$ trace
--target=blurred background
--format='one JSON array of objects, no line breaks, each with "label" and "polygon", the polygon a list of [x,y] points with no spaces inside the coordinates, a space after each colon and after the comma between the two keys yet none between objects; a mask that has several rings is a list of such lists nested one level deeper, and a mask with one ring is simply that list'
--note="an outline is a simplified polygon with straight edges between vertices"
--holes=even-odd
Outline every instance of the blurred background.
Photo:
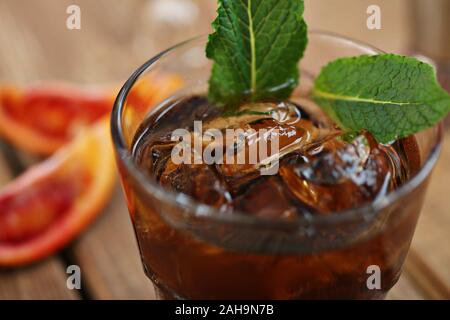
[{"label": "blurred background", "polygon": [[[51,0],[29,1],[0,0],[0,80],[23,81],[55,77],[86,82],[93,82],[125,79],[138,65],[162,49],[193,36],[210,32],[211,22],[215,15],[216,0],[129,0],[125,2],[120,0]],[[448,37],[450,8],[450,2],[446,0],[344,0],[337,1],[321,0],[306,0],[306,19],[311,29],[328,30],[370,43],[386,51],[398,53],[412,53],[419,52],[430,55],[434,58],[449,58],[450,52]],[[70,30],[66,29],[67,7],[74,4],[81,8],[81,30]],[[381,10],[381,30],[369,30],[366,23],[368,18],[367,9],[370,5],[378,5]]]},{"label": "blurred background", "polygon": [[[193,36],[210,33],[210,25],[215,16],[216,0],[0,0],[0,82],[25,83],[46,80],[62,79],[79,83],[96,84],[123,83],[134,70],[153,55],[170,46]],[[64,254],[27,269],[0,272],[0,298],[142,298],[153,298],[152,289],[142,272],[131,228],[120,191],[104,216]],[[447,86],[450,67],[450,0],[305,0],[306,19],[311,29],[327,30],[369,43],[387,52],[425,56],[433,60],[439,68],[441,82]],[[390,298],[435,299],[450,298],[450,254],[446,246],[449,242],[450,212],[445,187],[450,179],[450,149],[447,145],[435,175],[424,211],[402,279]],[[65,286],[65,266],[74,261],[86,270],[83,281],[84,289],[79,292],[68,292]],[[66,29],[67,10],[69,5],[78,5],[81,10],[81,30]],[[369,30],[367,26],[369,5],[378,5],[381,10],[381,30]],[[8,169],[0,169],[0,181],[8,181]]]},{"label": "blurred background", "polygon": [[[208,33],[216,8],[216,0],[129,0],[125,2],[118,0],[51,0],[29,1],[0,0],[0,81],[26,82],[35,80],[59,78],[80,82],[99,82],[122,81],[139,65],[154,54],[174,44],[196,35]],[[306,19],[311,29],[327,30],[367,42],[388,52],[407,54],[423,54],[440,62],[441,77],[445,77],[450,71],[446,61],[450,61],[450,42],[447,34],[450,29],[450,0],[342,0],[338,1],[320,0],[306,0]],[[67,7],[74,4],[81,8],[81,30],[70,30],[66,29]],[[371,30],[367,29],[367,8],[375,4],[381,8],[381,30]]]}]

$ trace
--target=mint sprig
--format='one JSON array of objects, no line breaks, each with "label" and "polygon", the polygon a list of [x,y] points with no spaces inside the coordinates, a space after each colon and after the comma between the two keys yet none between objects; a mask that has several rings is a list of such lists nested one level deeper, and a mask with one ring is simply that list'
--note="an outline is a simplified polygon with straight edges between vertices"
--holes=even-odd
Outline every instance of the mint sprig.
[{"label": "mint sprig", "polygon": [[267,98],[287,99],[298,84],[299,74],[298,63],[304,52],[307,42],[307,28],[303,18],[304,5],[303,0],[218,0],[218,16],[213,25],[215,32],[210,36],[207,48],[207,57],[214,61],[209,90],[209,99],[221,105],[263,100]]},{"label": "mint sprig", "polygon": [[416,59],[392,54],[371,56],[363,56],[339,59],[331,63],[324,68],[316,80],[313,95],[315,101],[341,128],[350,131],[368,130],[380,143],[385,143],[411,135],[436,124],[450,111],[450,95],[438,84],[435,71],[433,67]]},{"label": "mint sprig", "polygon": [[[213,25],[215,32],[210,36],[207,48],[207,55],[214,63],[209,83],[209,99],[220,105],[237,105],[247,102],[256,102],[270,98],[287,99],[298,84],[299,74],[298,62],[303,55],[307,42],[307,27],[303,19],[304,5],[303,0],[219,0],[218,16]],[[435,71],[432,66],[413,58],[389,54],[338,59],[325,67],[317,78],[313,92],[313,98],[338,125],[348,133],[356,133],[366,129],[382,144],[411,135],[436,124],[450,112],[450,96],[438,84]]]}]

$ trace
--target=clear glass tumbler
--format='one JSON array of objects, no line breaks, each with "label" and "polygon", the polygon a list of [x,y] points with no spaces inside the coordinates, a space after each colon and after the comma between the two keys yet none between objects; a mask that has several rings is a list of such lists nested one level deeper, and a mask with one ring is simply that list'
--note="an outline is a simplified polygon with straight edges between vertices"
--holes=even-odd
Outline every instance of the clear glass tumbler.
[{"label": "clear glass tumbler", "polygon": [[[159,112],[172,97],[206,91],[211,65],[203,53],[208,37],[199,37],[166,50],[150,60],[135,72],[122,89],[116,101],[112,116],[112,131],[120,173],[130,213],[135,230],[145,271],[154,284],[160,298],[165,299],[382,299],[399,279],[421,209],[430,176],[439,154],[443,130],[440,125],[417,134],[420,168],[413,178],[404,185],[381,199],[358,208],[332,214],[302,218],[292,221],[266,220],[239,213],[225,215],[186,196],[166,190],[156,183],[155,179],[137,165],[132,157],[133,141],[136,131],[149,114]],[[294,95],[308,96],[315,77],[324,65],[339,57],[376,54],[380,51],[367,45],[327,33],[311,32],[308,49],[301,63],[301,85]],[[378,270],[382,287],[368,286],[369,276]],[[162,77],[172,77],[174,85],[170,88],[153,85]]]}]

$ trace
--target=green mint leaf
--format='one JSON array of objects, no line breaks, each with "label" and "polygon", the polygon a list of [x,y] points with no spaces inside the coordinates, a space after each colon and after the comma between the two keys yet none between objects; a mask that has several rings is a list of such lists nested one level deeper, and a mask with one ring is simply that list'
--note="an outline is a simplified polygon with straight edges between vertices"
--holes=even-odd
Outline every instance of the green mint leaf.
[{"label": "green mint leaf", "polygon": [[270,98],[276,98],[283,99],[288,98],[298,84],[299,74],[298,63],[306,47],[307,41],[307,26],[303,19],[304,5],[303,0],[219,0],[218,16],[213,25],[215,32],[210,35],[206,51],[208,58],[213,59],[214,63],[210,80],[209,98],[219,104],[233,104],[245,101],[258,101]]},{"label": "green mint leaf", "polygon": [[365,56],[339,59],[326,66],[316,80],[313,95],[315,101],[341,128],[350,131],[368,130],[380,143],[385,143],[408,136],[435,125],[450,111],[450,95],[438,84],[435,71],[433,67],[416,59],[392,54],[383,55]]}]

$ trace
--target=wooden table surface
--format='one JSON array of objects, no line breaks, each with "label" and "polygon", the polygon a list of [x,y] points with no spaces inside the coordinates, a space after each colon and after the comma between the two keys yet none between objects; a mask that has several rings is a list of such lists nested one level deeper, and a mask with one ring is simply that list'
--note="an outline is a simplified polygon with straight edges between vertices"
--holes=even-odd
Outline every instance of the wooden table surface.
[{"label": "wooden table surface", "polygon": [[[0,4],[0,81],[19,83],[56,78],[86,83],[123,82],[133,69],[154,53],[167,46],[195,34],[208,32],[209,22],[215,14],[209,0],[197,0],[202,5],[195,7],[189,0],[129,0],[126,5],[120,0],[77,1],[82,10],[82,30],[70,31],[65,28],[65,9],[72,1],[61,1],[43,0],[38,2],[2,0]],[[79,238],[61,253],[29,267],[9,270],[0,270],[0,299],[151,299],[155,298],[152,286],[143,273],[133,232],[121,191],[118,186],[116,193],[100,218]],[[401,279],[389,295],[389,299],[450,299],[450,251],[447,247],[450,239],[450,214],[447,184],[450,180],[450,132],[446,132],[447,137],[441,158],[436,168],[416,234]],[[0,165],[0,186],[5,184],[36,160],[1,142]],[[79,265],[82,273],[82,290],[69,290],[66,285],[66,267],[74,264]],[[330,24],[329,19],[323,25],[317,17],[322,16],[319,10],[324,9],[326,1],[308,0],[311,7],[315,5],[318,11],[314,14],[308,14],[313,24],[318,26]],[[183,6],[183,11],[177,13],[179,20],[177,26],[164,11],[174,1]],[[404,34],[408,28],[397,23],[388,23],[386,33],[392,34],[391,28],[397,28],[393,35]],[[402,51],[401,42],[388,38],[385,45],[395,51]],[[182,16],[187,9],[195,17],[201,17],[200,21]],[[355,30],[346,21],[343,30]],[[375,42],[380,42],[382,37],[378,34],[373,37]],[[371,37],[364,33],[361,37]],[[401,0],[395,0],[397,6]]]}]

